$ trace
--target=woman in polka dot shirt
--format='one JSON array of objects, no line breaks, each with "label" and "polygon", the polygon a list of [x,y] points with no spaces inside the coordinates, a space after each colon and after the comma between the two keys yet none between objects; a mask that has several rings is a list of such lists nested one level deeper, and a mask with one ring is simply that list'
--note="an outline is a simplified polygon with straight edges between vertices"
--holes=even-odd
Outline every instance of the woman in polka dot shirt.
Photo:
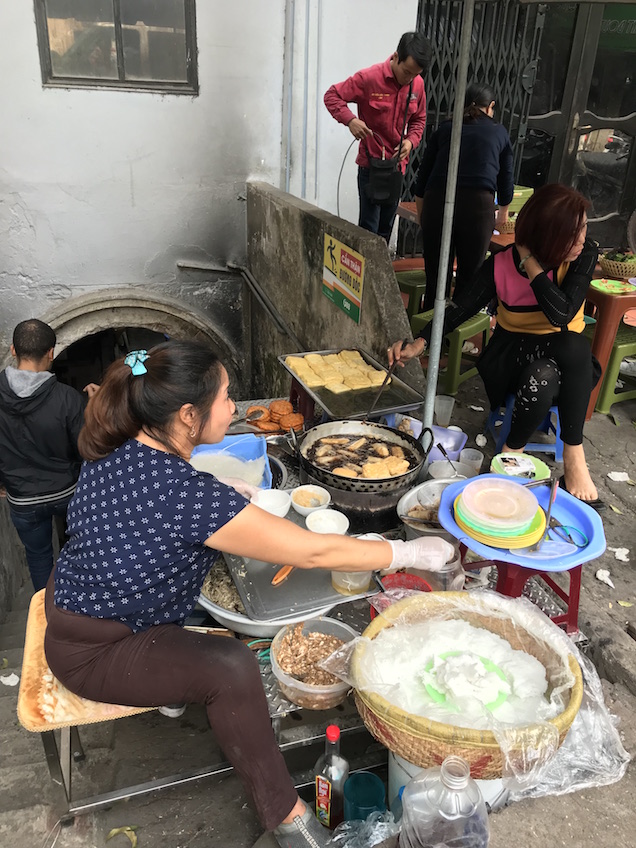
[{"label": "woman in polka dot shirt", "polygon": [[47,590],[46,656],[53,674],[74,693],[96,701],[136,706],[205,703],[211,726],[226,755],[250,791],[262,824],[286,848],[326,845],[328,834],[299,799],[273,735],[258,665],[250,650],[240,641],[183,630],[182,625],[194,607],[204,579],[219,551],[305,568],[359,571],[406,566],[440,567],[455,554],[451,546],[437,538],[392,542],[314,534],[258,508],[233,488],[189,465],[190,454],[197,444],[221,442],[235,410],[226,370],[212,351],[201,344],[174,341],[133,353],[110,365],[100,389],[87,407],[78,447],[85,460],[68,513],[69,540],[62,551]]}]

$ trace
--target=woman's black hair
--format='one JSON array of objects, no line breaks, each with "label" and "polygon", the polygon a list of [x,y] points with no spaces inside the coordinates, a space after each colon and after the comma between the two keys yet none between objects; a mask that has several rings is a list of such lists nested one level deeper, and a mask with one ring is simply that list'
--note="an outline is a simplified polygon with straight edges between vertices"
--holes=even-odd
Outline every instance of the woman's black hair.
[{"label": "woman's black hair", "polygon": [[85,422],[79,437],[79,450],[83,458],[89,460],[101,459],[142,430],[174,453],[178,453],[172,433],[175,416],[184,404],[191,404],[199,414],[198,426],[200,432],[210,416],[210,408],[220,389],[223,367],[215,353],[206,345],[190,341],[169,341],[152,348],[143,363],[144,372],[134,376],[131,366],[126,364],[124,359],[116,360],[107,370],[99,390],[90,400],[85,413]]},{"label": "woman's black hair", "polygon": [[464,109],[464,120],[474,120],[484,114],[483,109],[488,107],[495,99],[495,93],[491,86],[484,83],[472,83],[466,90]]}]

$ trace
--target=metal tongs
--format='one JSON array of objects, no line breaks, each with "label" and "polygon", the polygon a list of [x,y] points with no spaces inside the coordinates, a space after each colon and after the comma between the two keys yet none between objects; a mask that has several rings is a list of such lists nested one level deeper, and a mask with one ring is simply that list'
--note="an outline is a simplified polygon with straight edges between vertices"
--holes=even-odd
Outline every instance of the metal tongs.
[{"label": "metal tongs", "polygon": [[534,484],[535,485],[550,483],[550,491],[548,508],[546,514],[546,520],[545,531],[537,542],[532,547],[528,549],[528,552],[538,552],[544,540],[548,537],[550,526],[551,513],[553,504],[556,498],[558,483],[558,479],[554,478],[550,480],[534,481],[532,482],[534,483],[524,484],[526,487],[530,487]]},{"label": "metal tongs", "polygon": [[[385,377],[372,403],[362,420],[366,421],[379,402],[382,393],[390,379],[397,365],[397,359],[395,359],[389,368]],[[401,353],[408,343],[408,337],[403,339],[400,351]]]}]

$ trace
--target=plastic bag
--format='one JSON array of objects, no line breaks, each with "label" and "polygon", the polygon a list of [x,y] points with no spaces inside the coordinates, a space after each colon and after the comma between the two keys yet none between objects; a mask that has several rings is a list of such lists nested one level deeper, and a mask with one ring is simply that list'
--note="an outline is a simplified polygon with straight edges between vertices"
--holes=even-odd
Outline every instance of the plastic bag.
[{"label": "plastic bag", "polygon": [[563,744],[552,759],[534,773],[532,783],[509,776],[504,776],[504,785],[511,789],[510,801],[562,794],[611,784],[620,780],[624,775],[631,758],[623,746],[611,716],[604,702],[601,681],[592,662],[573,646],[571,646],[583,672],[584,690],[582,703]]},{"label": "plastic bag", "polygon": [[365,821],[354,820],[343,822],[336,827],[327,845],[339,848],[370,848],[399,833],[400,825],[395,822],[393,814],[389,811],[371,813]]}]

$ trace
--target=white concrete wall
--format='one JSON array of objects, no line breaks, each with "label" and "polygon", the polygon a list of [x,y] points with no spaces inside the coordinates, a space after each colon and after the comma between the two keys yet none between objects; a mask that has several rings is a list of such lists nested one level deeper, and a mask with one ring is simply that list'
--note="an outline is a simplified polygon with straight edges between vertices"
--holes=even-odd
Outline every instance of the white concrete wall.
[{"label": "white concrete wall", "polygon": [[201,0],[196,4],[200,95],[195,97],[124,91],[43,89],[32,1],[4,0],[0,5],[0,29],[3,45],[0,54],[0,292],[3,326],[44,311],[51,303],[87,289],[143,283],[159,286],[175,278],[177,260],[187,258],[225,265],[226,260],[243,262],[245,255],[245,181],[249,176],[279,184],[280,163],[285,0],[239,0],[233,3]]},{"label": "white concrete wall", "polygon": [[[178,277],[176,261],[192,260],[224,267],[226,261],[245,262],[245,181],[252,178],[270,182],[335,213],[337,176],[352,136],[329,116],[322,101],[325,89],[359,69],[385,59],[392,53],[402,32],[415,27],[418,0],[237,0],[233,3],[197,0],[199,97],[128,91],[42,88],[33,5],[29,0],[3,0],[0,4],[0,29],[3,45],[0,54],[0,297],[3,306],[0,333],[4,339],[18,320],[43,313],[58,302],[91,290],[127,285],[171,286]],[[348,156],[340,185],[340,215],[356,223],[358,212],[354,145]]]}]

